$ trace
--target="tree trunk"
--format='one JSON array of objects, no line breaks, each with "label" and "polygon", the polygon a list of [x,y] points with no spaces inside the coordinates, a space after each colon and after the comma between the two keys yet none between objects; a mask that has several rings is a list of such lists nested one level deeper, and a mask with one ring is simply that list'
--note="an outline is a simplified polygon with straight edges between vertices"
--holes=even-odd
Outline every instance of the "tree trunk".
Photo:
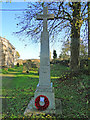
[{"label": "tree trunk", "polygon": [[88,69],[90,75],[90,2],[88,2]]},{"label": "tree trunk", "polygon": [[73,17],[73,21],[71,23],[71,57],[70,66],[72,70],[77,70],[79,67],[79,59],[80,45],[80,26],[81,28],[80,21],[80,11],[81,7],[80,2],[77,2],[73,3],[73,15],[72,13]]}]

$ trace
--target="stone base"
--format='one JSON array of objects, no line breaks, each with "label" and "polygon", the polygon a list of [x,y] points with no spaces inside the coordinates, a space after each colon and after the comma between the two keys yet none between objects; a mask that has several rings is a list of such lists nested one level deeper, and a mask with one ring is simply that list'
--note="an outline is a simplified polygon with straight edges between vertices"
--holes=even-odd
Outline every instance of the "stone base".
[{"label": "stone base", "polygon": [[[54,113],[54,115],[56,110],[55,109],[55,99],[53,89],[48,91],[47,92],[47,87],[45,92],[45,89],[42,89],[42,91],[36,90],[34,94],[34,98],[32,98],[29,104],[28,105],[28,106],[25,111],[24,114],[25,115],[29,113],[41,113],[39,114],[44,113]],[[49,101],[49,105],[47,109],[43,111],[37,110],[36,106],[35,105],[35,100],[38,96],[42,95],[43,95],[47,97]],[[43,106],[45,104],[44,101],[44,100],[38,103],[43,103]]]},{"label": "stone base", "polygon": [[57,115],[62,114],[62,109],[61,100],[59,99],[55,99],[55,101],[56,109],[53,109],[49,110],[51,109],[47,109],[44,111],[40,111],[35,108],[32,107],[32,106],[34,102],[34,98],[32,98],[29,104],[28,105],[28,106],[25,111],[24,114],[25,116],[29,116],[29,117],[33,115],[44,114],[56,114]]},{"label": "stone base", "polygon": [[35,108],[32,107],[32,106],[34,99],[35,98],[31,99],[30,103],[29,103],[27,108],[26,109],[24,113],[25,116],[28,116],[40,114],[44,114],[45,112],[45,114],[49,113],[54,114],[56,113],[55,109],[49,110],[50,109],[43,110],[45,111],[40,111]]},{"label": "stone base", "polygon": [[[30,103],[29,103],[27,108],[26,109],[24,113],[24,115],[29,116],[33,115],[31,114],[37,114],[35,115],[40,114],[61,114],[62,112],[61,104],[61,100],[59,99],[60,100],[56,99],[55,100],[54,91],[54,87],[53,89],[52,84],[51,82],[51,86],[47,87],[49,86],[43,86],[43,87],[38,84],[37,87],[36,92],[35,90],[34,96],[30,101]],[[47,109],[43,111],[38,110],[35,105],[35,100],[38,96],[42,95],[43,95],[47,97],[49,101],[49,105]],[[44,104],[44,100],[41,96],[40,100],[41,99],[39,103],[42,107],[45,103]]]},{"label": "stone base", "polygon": [[[34,115],[41,114],[62,114],[61,100],[59,99],[55,99],[54,94],[54,90],[52,87],[52,90],[48,91],[47,92],[47,88],[45,92],[45,89],[41,89],[43,90],[41,91],[36,90],[34,96],[30,101],[30,103],[29,103],[27,108],[26,109],[24,113],[24,115],[29,116],[31,116],[33,113]],[[39,95],[43,95],[47,97],[49,101],[49,105],[47,109],[43,111],[37,110],[36,106],[35,105],[35,100]]]}]

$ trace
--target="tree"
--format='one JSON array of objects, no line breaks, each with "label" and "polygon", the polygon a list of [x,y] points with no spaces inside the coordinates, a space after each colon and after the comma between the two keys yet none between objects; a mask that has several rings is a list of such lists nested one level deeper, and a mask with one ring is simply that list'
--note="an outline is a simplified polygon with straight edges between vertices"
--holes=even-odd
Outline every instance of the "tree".
[{"label": "tree", "polygon": [[[60,56],[61,59],[70,59],[70,45],[71,43],[68,39],[67,41],[63,42],[63,46]],[[87,50],[88,48],[87,43],[86,45],[86,41],[85,43],[81,38],[80,40],[80,54],[79,52],[80,56],[79,54],[79,60],[82,59],[86,59],[88,54]]]},{"label": "tree", "polygon": [[53,50],[53,58],[54,60],[58,57],[57,56],[56,50]]},{"label": "tree", "polygon": [[90,2],[88,2],[88,69],[90,75]]},{"label": "tree", "polygon": [[[44,2],[46,3],[40,2],[36,2],[34,3],[29,3],[28,7],[29,9],[24,14],[23,19],[20,23],[21,26],[22,24],[21,31],[20,31],[16,33],[21,33],[23,32],[27,37],[29,36],[33,37],[34,35],[34,39],[37,38],[36,40],[41,40],[38,38],[40,38],[42,27],[42,21],[34,21],[36,20],[35,18],[37,14],[38,13],[42,13],[42,6],[45,5],[49,7],[50,13],[54,13],[55,15],[55,19],[53,21],[49,21],[48,23],[48,27],[51,39],[54,36],[52,35],[56,36],[59,35],[60,31],[63,31],[61,30],[65,29],[66,35],[66,37],[69,37],[70,35],[71,43],[71,69],[73,69],[75,70],[79,68],[79,59],[80,41],[80,30],[82,25],[87,18],[87,3],[83,2],[84,3],[76,2]],[[20,16],[19,18],[21,18]],[[18,23],[17,25],[19,25]]]},{"label": "tree", "polygon": [[18,51],[17,52],[16,50],[16,55],[19,59],[20,55]]},{"label": "tree", "polygon": [[66,60],[70,59],[70,56],[66,54],[65,50],[62,50],[61,54],[59,56],[60,60]]},{"label": "tree", "polygon": [[65,60],[70,59],[70,42],[68,38],[66,42],[65,40],[63,43],[63,47],[61,51],[61,53],[59,57],[61,60]]},{"label": "tree", "polygon": [[80,40],[80,54],[79,58],[82,59],[87,59],[88,55],[88,45],[84,43],[84,42],[81,38]]}]

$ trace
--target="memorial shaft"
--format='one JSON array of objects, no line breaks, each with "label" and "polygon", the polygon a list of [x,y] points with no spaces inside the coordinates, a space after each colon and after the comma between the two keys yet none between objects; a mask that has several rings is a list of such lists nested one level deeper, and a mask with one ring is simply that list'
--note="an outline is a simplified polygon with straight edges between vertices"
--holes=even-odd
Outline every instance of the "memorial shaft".
[{"label": "memorial shaft", "polygon": [[40,61],[40,67],[39,82],[39,86],[42,86],[43,89],[43,85],[49,87],[51,86],[50,79],[50,57],[49,53],[50,55],[49,46],[49,33],[47,29],[47,20],[49,20],[54,19],[54,15],[52,14],[48,14],[48,12],[47,7],[44,7],[43,10],[43,14],[37,16],[37,20],[43,20],[43,30],[41,34],[41,46]]}]

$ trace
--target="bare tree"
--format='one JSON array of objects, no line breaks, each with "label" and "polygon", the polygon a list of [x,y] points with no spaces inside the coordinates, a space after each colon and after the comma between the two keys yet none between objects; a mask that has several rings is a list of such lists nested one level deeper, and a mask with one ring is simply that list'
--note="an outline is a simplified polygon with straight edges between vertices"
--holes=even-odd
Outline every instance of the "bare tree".
[{"label": "bare tree", "polygon": [[[60,35],[60,31],[65,30],[65,36],[63,36],[71,39],[71,69],[75,70],[79,68],[79,58],[80,40],[80,30],[82,25],[87,19],[87,3],[75,2],[44,2],[46,3],[41,2],[37,2],[33,3],[32,2],[28,4],[28,10],[23,13],[25,14],[21,17],[17,17],[21,19],[19,24],[17,24],[17,26],[21,26],[21,30],[19,32],[15,32],[18,34],[21,33],[19,34],[23,33],[25,36],[26,37],[30,36],[30,38],[35,39],[36,39],[37,42],[39,40],[42,29],[42,21],[36,21],[36,15],[40,13],[42,13],[43,8],[43,4],[44,6],[48,6],[49,12],[50,13],[54,13],[55,17],[55,19],[51,21],[50,19],[48,22],[48,28],[50,36],[51,37],[49,38],[53,38],[53,34],[54,36],[58,36]],[[52,42],[53,39],[51,39]]]}]

